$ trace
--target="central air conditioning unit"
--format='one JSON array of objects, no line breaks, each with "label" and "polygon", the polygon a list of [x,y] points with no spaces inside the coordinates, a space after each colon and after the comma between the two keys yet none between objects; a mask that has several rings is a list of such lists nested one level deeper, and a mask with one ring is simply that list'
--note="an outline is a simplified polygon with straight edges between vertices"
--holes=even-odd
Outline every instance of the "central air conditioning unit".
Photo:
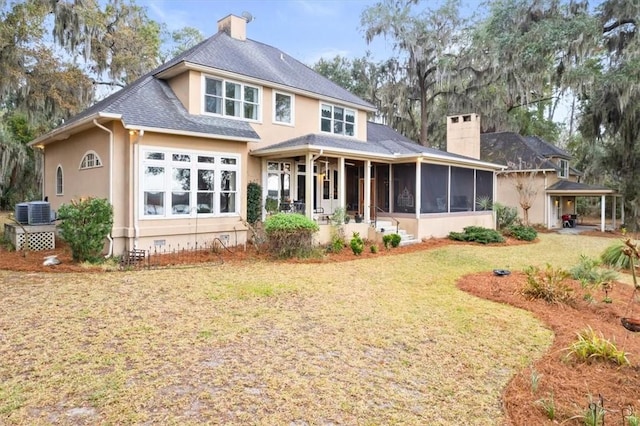
[{"label": "central air conditioning unit", "polygon": [[51,211],[49,202],[41,201],[34,201],[28,203],[28,225],[47,225],[51,223]]},{"label": "central air conditioning unit", "polygon": [[27,224],[28,222],[28,203],[19,203],[15,205],[15,210],[14,217],[17,222],[21,224]]}]

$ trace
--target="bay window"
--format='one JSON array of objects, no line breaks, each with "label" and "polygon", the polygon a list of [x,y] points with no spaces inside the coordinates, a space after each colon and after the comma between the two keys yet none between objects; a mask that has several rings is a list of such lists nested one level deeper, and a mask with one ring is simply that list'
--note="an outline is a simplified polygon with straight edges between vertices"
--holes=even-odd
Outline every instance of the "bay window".
[{"label": "bay window", "polygon": [[156,149],[143,152],[141,163],[142,203],[143,217],[185,217],[200,214],[218,215],[238,213],[239,206],[238,199],[239,195],[238,190],[239,157],[226,154],[185,152],[172,152]]}]

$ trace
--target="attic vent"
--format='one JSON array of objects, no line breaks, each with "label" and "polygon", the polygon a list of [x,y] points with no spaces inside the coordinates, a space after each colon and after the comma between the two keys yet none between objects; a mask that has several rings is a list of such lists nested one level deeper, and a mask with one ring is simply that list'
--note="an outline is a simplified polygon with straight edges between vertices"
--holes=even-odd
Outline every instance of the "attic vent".
[{"label": "attic vent", "polygon": [[459,117],[455,116],[457,117],[451,117],[451,122],[454,123],[458,123],[459,121]]},{"label": "attic vent", "polygon": [[466,122],[470,122],[471,120],[471,115],[466,115],[464,116],[463,117],[463,121]]}]

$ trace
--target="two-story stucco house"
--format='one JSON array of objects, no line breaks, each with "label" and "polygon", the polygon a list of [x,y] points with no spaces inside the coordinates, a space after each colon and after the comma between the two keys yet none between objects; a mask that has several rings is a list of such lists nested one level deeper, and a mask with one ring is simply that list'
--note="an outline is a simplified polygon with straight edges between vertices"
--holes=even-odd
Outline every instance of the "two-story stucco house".
[{"label": "two-story stucco house", "polygon": [[[245,19],[231,15],[218,22],[218,33],[30,143],[44,152],[44,194],[54,208],[82,196],[106,197],[114,207],[114,224],[110,238],[110,253],[118,254],[131,249],[169,244],[204,243],[218,237],[232,245],[246,242],[246,189],[249,182],[261,183],[265,201],[270,198],[315,220],[341,207],[363,216],[363,222],[348,225],[370,237],[370,222],[385,218],[418,238],[440,237],[469,225],[494,227],[491,212],[481,211],[475,201],[480,197],[494,198],[498,165],[480,160],[478,115],[463,115],[449,121],[448,152],[422,147],[385,126],[367,121],[367,115],[375,111],[375,107],[343,89],[280,50],[247,38]],[[319,241],[329,238],[328,229],[320,233]]]}]

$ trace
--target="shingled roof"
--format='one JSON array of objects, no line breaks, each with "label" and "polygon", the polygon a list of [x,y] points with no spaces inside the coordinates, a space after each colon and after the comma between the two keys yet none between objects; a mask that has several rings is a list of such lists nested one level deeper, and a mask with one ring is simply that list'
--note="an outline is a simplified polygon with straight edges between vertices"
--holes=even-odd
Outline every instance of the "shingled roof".
[{"label": "shingled roof", "polygon": [[293,91],[303,91],[339,102],[358,106],[366,110],[375,110],[372,105],[349,92],[277,48],[248,39],[243,41],[232,38],[225,31],[221,31],[186,51],[120,90],[73,117],[57,128],[32,142],[36,144],[49,138],[51,134],[63,132],[86,120],[104,115],[121,118],[126,128],[151,128],[175,133],[179,132],[248,140],[260,140],[259,136],[252,128],[249,122],[210,115],[190,115],[165,81],[158,77],[174,67],[186,64],[211,69],[213,74],[217,70],[231,73],[272,84],[289,88]]},{"label": "shingled roof", "polygon": [[[513,132],[499,132],[497,133],[485,133],[480,135],[480,156],[483,161],[505,164],[511,169],[530,169],[559,170],[559,166],[549,159],[556,158],[570,159],[571,157],[567,152],[535,136],[525,137]],[[577,174],[577,171],[573,170],[571,171]]]},{"label": "shingled roof", "polygon": [[221,31],[185,52],[157,69],[153,74],[157,75],[180,63],[189,63],[232,73],[250,78],[288,87],[292,89],[308,92],[338,101],[357,105],[365,109],[375,110],[374,106],[353,94],[279,49],[250,39],[240,40],[231,37],[225,31]]},{"label": "shingled roof", "polygon": [[499,169],[502,165],[492,164],[472,158],[423,146],[402,135],[386,125],[367,121],[367,142],[359,141],[352,138],[327,133],[309,134],[252,151],[252,155],[256,156],[316,149],[324,149],[326,153],[335,152],[350,153],[354,155],[360,154],[371,157],[378,157],[388,159],[408,157],[426,157],[464,164],[482,165],[490,168]]}]

